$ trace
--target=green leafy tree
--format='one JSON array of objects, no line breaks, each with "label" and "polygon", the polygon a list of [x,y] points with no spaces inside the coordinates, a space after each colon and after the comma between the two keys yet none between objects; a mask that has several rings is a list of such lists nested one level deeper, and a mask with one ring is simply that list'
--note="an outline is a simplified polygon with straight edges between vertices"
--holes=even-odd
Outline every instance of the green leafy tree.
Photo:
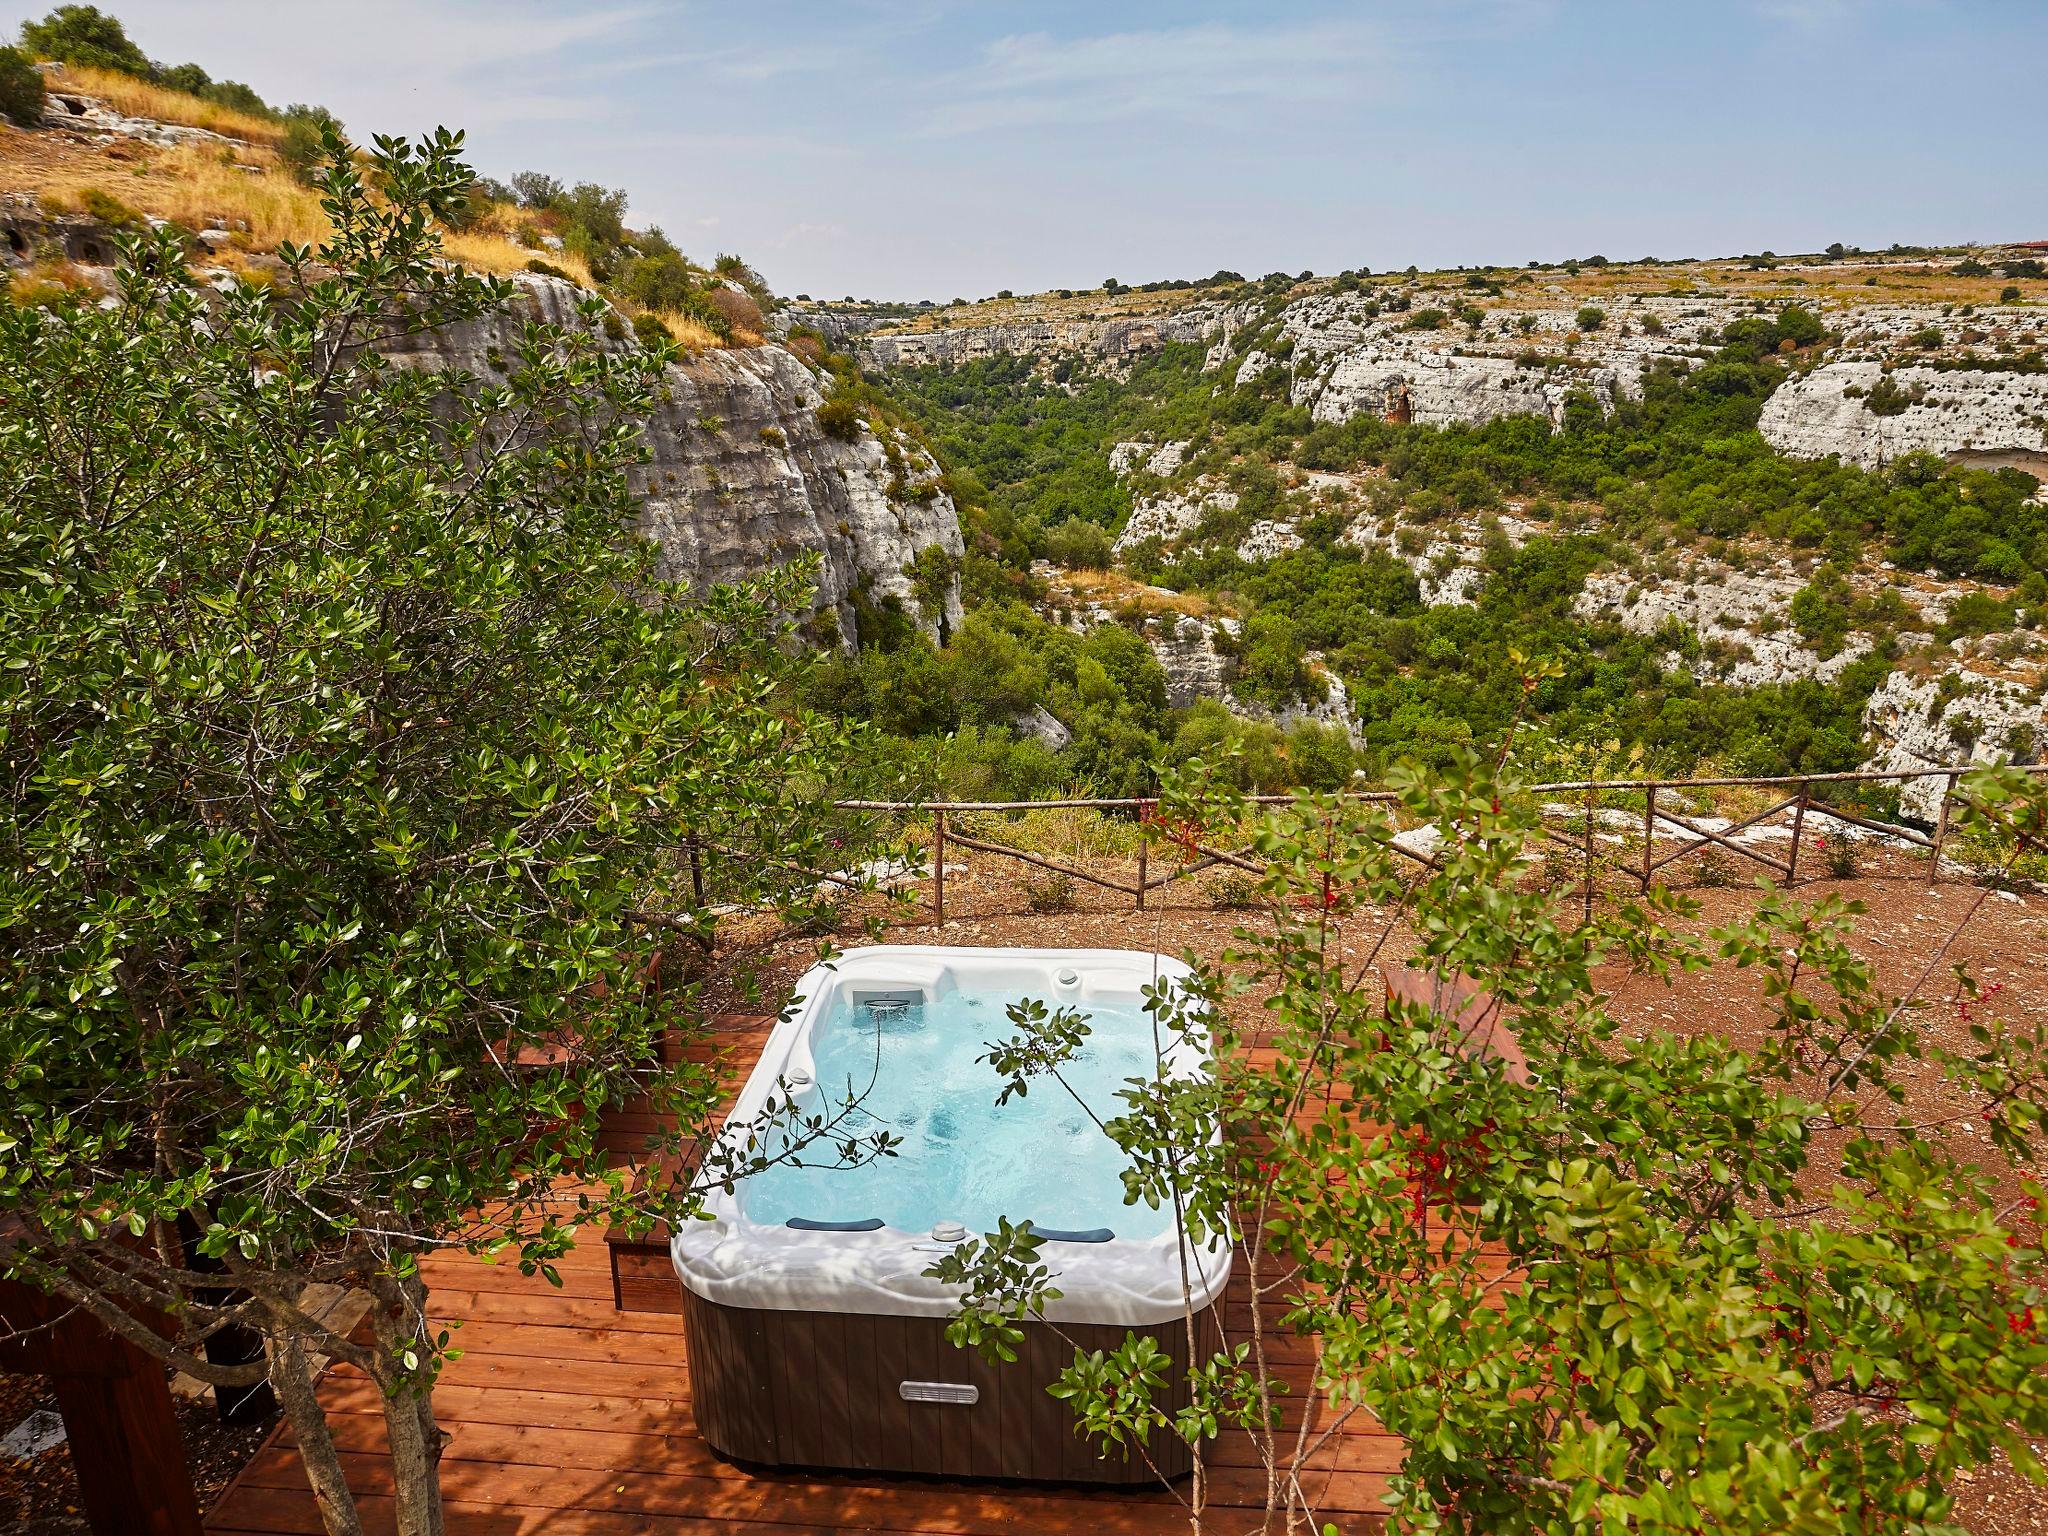
[{"label": "green leafy tree", "polygon": [[[1661,888],[1566,920],[1536,877],[1544,834],[1538,805],[1468,753],[1443,776],[1397,771],[1391,807],[1304,793],[1266,820],[1256,838],[1267,916],[1189,997],[1149,997],[1162,1049],[1214,1032],[1220,1055],[1215,1077],[1134,1081],[1102,1128],[1131,1158],[1127,1198],[1170,1206],[1191,1241],[1231,1225],[1251,1335],[1172,1380],[1150,1339],[1076,1357],[1057,1387],[1085,1436],[1106,1449],[1173,1435],[1202,1448],[1224,1426],[1250,1433],[1269,1472],[1269,1519],[1293,1529],[1313,1521],[1311,1457],[1325,1438],[1365,1414],[1407,1442],[1389,1500],[1396,1530],[1479,1532],[1947,1532],[1957,1475],[2000,1454],[2039,1478],[2029,1438],[2048,1434],[2048,1272],[2034,1182],[2048,1081],[2043,1029],[2006,1022],[1960,969],[1945,1001],[1968,1027],[1959,1049],[1931,1039],[1917,1014],[1954,935],[1931,950],[1907,994],[1886,995],[1849,944],[1855,905],[1767,890],[1752,914],[1696,941],[1677,928],[1694,910]],[[1602,979],[1620,970],[1660,978],[1713,961],[1751,977],[1765,1023],[1760,1042],[1624,1029]],[[954,1341],[999,1359],[1051,1292],[1031,1246],[1006,1226],[932,1272],[961,1286]],[[1469,977],[1496,998],[1524,1054],[1475,1048],[1455,1006],[1385,1000],[1373,962],[1404,925],[1425,972]],[[1967,781],[1965,821],[2006,867],[2048,844],[2048,790],[2008,768]],[[1086,1035],[1073,1014],[1020,1008],[987,1059],[1009,1092],[1054,1079]],[[1150,827],[1189,850],[1247,809],[1197,774],[1172,785]],[[1286,1402],[1287,1361],[1306,1359],[1321,1413],[1312,1430]],[[1257,990],[1258,1051],[1218,1005],[1236,988]],[[1426,865],[1394,846],[1396,829],[1419,821],[1437,833]],[[1205,1528],[1201,1470],[1184,1496],[1195,1529]]]},{"label": "green leafy tree", "polygon": [[[281,113],[284,129],[278,152],[280,159],[294,178],[310,186],[317,182],[326,159],[328,141],[343,130],[340,121],[324,107],[305,104],[292,104]],[[459,199],[449,198],[448,205],[456,205]]]},{"label": "green leafy tree", "polygon": [[[789,612],[809,606],[803,571],[764,589],[681,593],[658,580],[651,547],[622,536],[664,353],[606,344],[595,302],[561,326],[522,321],[505,308],[517,290],[440,260],[432,212],[472,181],[453,133],[379,142],[366,165],[331,131],[322,184],[334,234],[319,250],[283,249],[287,283],[216,290],[192,282],[172,233],[125,236],[117,305],[0,309],[0,774],[0,920],[8,959],[0,1006],[0,1206],[19,1220],[0,1235],[0,1272],[52,1290],[164,1360],[218,1385],[269,1376],[288,1414],[330,1533],[362,1530],[307,1374],[311,1351],[350,1361],[382,1388],[400,1532],[441,1529],[431,1388],[450,1339],[430,1322],[419,1257],[449,1245],[510,1255],[550,1276],[576,1222],[629,1211],[596,1135],[600,1111],[645,1085],[690,1133],[713,1100],[701,1076],[652,1067],[662,1030],[691,1028],[690,979],[704,964],[715,901],[818,915],[818,872],[861,863],[868,843],[820,803],[865,756],[857,739],[773,701],[788,671]],[[385,362],[451,324],[497,328],[503,379]],[[332,1334],[303,1305],[315,1283],[369,1295],[369,1341]],[[228,1368],[205,1359],[206,1340],[231,1325],[263,1334],[266,1360]]]},{"label": "green leafy tree", "polygon": [[21,34],[24,46],[44,59],[117,71],[146,78],[153,76],[155,70],[144,53],[128,36],[121,21],[91,5],[68,4],[57,7],[41,20],[24,23]]}]

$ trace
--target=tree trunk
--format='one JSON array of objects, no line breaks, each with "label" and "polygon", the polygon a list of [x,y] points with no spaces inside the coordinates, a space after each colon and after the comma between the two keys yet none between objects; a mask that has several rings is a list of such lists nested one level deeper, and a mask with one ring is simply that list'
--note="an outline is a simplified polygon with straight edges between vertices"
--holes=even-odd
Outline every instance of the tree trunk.
[{"label": "tree trunk", "polygon": [[397,1536],[444,1536],[443,1511],[438,1469],[441,1441],[431,1402],[432,1373],[407,1367],[400,1356],[409,1347],[423,1360],[427,1349],[415,1333],[412,1318],[424,1315],[425,1288],[416,1278],[380,1285],[379,1303],[374,1313],[379,1371],[383,1379],[383,1407],[391,1455]]},{"label": "tree trunk", "polygon": [[296,1436],[301,1459],[328,1536],[363,1536],[363,1528],[342,1471],[322,1408],[317,1401],[303,1345],[297,1334],[281,1330],[270,1337],[269,1378]]}]

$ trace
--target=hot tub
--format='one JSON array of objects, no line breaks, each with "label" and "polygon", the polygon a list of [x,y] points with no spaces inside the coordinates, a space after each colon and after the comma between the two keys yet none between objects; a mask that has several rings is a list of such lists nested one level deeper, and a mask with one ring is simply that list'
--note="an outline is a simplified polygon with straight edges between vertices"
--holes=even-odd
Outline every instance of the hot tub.
[{"label": "hot tub", "polygon": [[[722,1189],[705,1189],[705,1220],[682,1224],[670,1247],[682,1288],[694,1417],[709,1444],[728,1457],[756,1463],[1043,1479],[1134,1482],[1188,1471],[1187,1449],[1171,1435],[1155,1435],[1146,1457],[1101,1460],[1073,1432],[1072,1409],[1044,1391],[1081,1349],[1112,1351],[1130,1330],[1151,1334],[1172,1362],[1169,1413],[1185,1399],[1182,1371],[1220,1346],[1219,1302],[1232,1264],[1227,1240],[1196,1246],[1179,1239],[1171,1210],[1123,1203],[1123,1156],[1072,1097],[1048,1078],[997,1108],[1002,1081],[981,1056],[989,1044],[1017,1034],[1005,1007],[1026,996],[1089,1014],[1090,1042],[1064,1075],[1098,1117],[1123,1113],[1116,1091],[1128,1076],[1189,1076],[1209,1069],[1207,1040],[1156,1040],[1141,988],[1185,985],[1187,966],[1151,952],[879,946],[851,951],[807,974],[738,1098],[723,1135],[734,1146],[754,1131],[770,1098],[793,1097],[802,1112],[832,1115],[850,1092],[866,1092],[848,1133],[885,1129],[902,1139],[896,1155],[844,1169],[825,1145]],[[993,1232],[998,1217],[1033,1224],[1061,1295],[1031,1324],[1017,1362],[995,1366],[944,1339],[956,1294],[921,1274],[964,1233]]]}]

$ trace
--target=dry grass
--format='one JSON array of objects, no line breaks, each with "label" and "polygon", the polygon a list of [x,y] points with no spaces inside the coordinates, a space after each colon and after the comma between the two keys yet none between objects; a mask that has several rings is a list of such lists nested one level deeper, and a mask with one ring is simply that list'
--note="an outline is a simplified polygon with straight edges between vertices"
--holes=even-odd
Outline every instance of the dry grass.
[{"label": "dry grass", "polygon": [[486,229],[458,232],[450,231],[443,234],[444,253],[471,270],[504,276],[527,270],[529,263],[538,259],[566,274],[582,288],[594,290],[597,282],[581,259],[565,251],[533,250],[496,231]]},{"label": "dry grass", "polygon": [[[727,345],[718,335],[693,317],[668,310],[653,311],[666,327],[678,345],[692,351],[713,350]],[[758,336],[747,342],[735,336],[733,345],[760,345]]]},{"label": "dry grass", "polygon": [[195,230],[219,220],[247,224],[246,242],[251,248],[269,250],[286,241],[314,244],[326,238],[330,228],[317,193],[294,180],[265,153],[251,157],[250,164],[262,162],[260,171],[241,169],[217,147],[190,145],[158,152],[142,163],[112,161],[70,169],[50,177],[39,191],[45,205],[57,210],[82,210],[82,195],[95,187],[144,214],[172,220]]},{"label": "dry grass", "polygon": [[57,85],[104,100],[123,114],[205,129],[272,148],[282,142],[283,130],[281,124],[181,92],[169,89],[124,74],[78,65],[65,65],[57,74]]}]

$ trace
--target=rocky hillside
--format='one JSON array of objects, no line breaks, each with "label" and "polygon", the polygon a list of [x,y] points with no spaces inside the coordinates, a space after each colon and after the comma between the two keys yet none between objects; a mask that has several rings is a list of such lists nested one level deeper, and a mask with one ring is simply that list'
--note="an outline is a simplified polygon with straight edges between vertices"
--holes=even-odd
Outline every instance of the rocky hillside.
[{"label": "rocky hillside", "polygon": [[[958,519],[929,453],[876,420],[855,419],[848,435],[834,436],[821,426],[818,410],[834,389],[833,377],[779,344],[700,351],[669,367],[667,396],[645,427],[650,462],[637,472],[643,496],[640,530],[661,545],[664,575],[700,586],[736,579],[811,553],[822,559],[819,612],[833,615],[832,633],[848,643],[855,637],[855,594],[880,602],[894,597],[932,633],[961,620],[957,570],[963,549]],[[588,295],[560,277],[520,275],[520,298],[493,322],[443,330],[400,359],[414,366],[453,367],[489,376],[527,319],[583,327],[576,305]],[[941,550],[949,574],[942,596],[920,599],[909,572],[922,551]],[[607,345],[638,345],[625,335]]]},{"label": "rocky hillside", "polygon": [[[1211,399],[1249,398],[1250,408],[1217,407],[1213,420],[1252,422],[1263,399],[1323,429],[1364,421],[1432,427],[1539,419],[1559,434],[1574,409],[1610,416],[1655,374],[1688,376],[1715,363],[1729,337],[1763,323],[1779,381],[1751,420],[1779,454],[1882,471],[1912,453],[2048,479],[2048,290],[2037,251],[2010,248],[1972,253],[1542,270],[1277,281],[1194,294],[1044,298],[932,312],[861,337],[861,355],[876,370],[970,366],[988,357],[1030,357],[1042,387],[1078,394],[1087,378],[1127,376],[1135,359],[1175,343],[1199,345]],[[1239,696],[1245,590],[1294,581],[1260,575],[1306,548],[1350,549],[1404,567],[1425,608],[1471,608],[1504,558],[1533,539],[1581,541],[1591,551],[1568,609],[1590,636],[1618,631],[1649,642],[1665,673],[1711,690],[1839,682],[1868,660],[1891,668],[1860,713],[1868,761],[1889,769],[2003,755],[2031,761],[2048,737],[2048,651],[2040,592],[2020,590],[2028,562],[1983,561],[1968,575],[1899,565],[1880,540],[1839,540],[1822,518],[1792,536],[1641,533],[1639,509],[1618,537],[1598,494],[1538,505],[1483,484],[1447,488],[1374,462],[1351,470],[1289,460],[1303,426],[1130,440],[1105,446],[1129,502],[1112,547],[1123,585],[1040,564],[1049,612],[1062,623],[1134,625],[1166,673],[1173,702],[1215,698],[1242,715],[1275,716]],[[1302,659],[1301,700],[1279,717],[1339,724],[1362,738],[1340,666],[1311,649]],[[1939,781],[1920,781],[1904,797],[1908,814],[1931,814]],[[1246,467],[1271,464],[1254,506],[1241,499]],[[1871,492],[1845,484],[1830,490],[1850,502]],[[1168,586],[1146,585],[1146,572],[1165,569]]]},{"label": "rocky hillside", "polygon": [[[810,554],[820,558],[820,638],[854,643],[856,593],[878,602],[894,598],[930,633],[960,620],[958,516],[928,452],[867,411],[852,413],[827,432],[818,413],[836,386],[831,373],[780,344],[687,347],[669,371],[667,399],[648,426],[641,530],[659,543],[668,575],[699,585],[731,580]],[[0,253],[17,299],[31,301],[47,286],[111,290],[117,218],[174,164],[164,158],[199,144],[238,157],[237,174],[190,234],[194,272],[217,283],[278,270],[255,219],[265,183],[284,174],[265,147],[192,126],[138,118],[74,90],[49,97],[47,126],[35,134],[0,125]],[[589,294],[569,277],[514,270],[519,298],[496,322],[438,333],[400,359],[412,366],[456,367],[487,375],[497,368],[519,324],[529,318],[582,327],[576,305]],[[632,327],[611,311],[600,321],[607,346],[639,346]],[[913,584],[910,567],[930,550],[924,581]]]},{"label": "rocky hillside", "polygon": [[[2048,282],[2038,276],[2044,251],[2017,247],[1941,259],[1815,258],[1793,269],[1710,262],[1399,276],[1360,281],[1314,279],[1248,298],[1203,291],[1191,296],[1045,298],[941,310],[861,336],[863,359],[879,369],[959,363],[994,355],[1062,356],[1100,366],[1173,342],[1201,341],[1241,385],[1272,369],[1285,376],[1292,401],[1327,423],[1370,413],[1435,426],[1537,414],[1559,420],[1566,400],[1579,393],[1604,403],[1639,392],[1644,371],[1662,362],[1691,367],[1729,324],[1790,302],[1802,305],[1827,325],[1833,343],[1816,367],[1789,382],[1768,405],[1760,429],[1783,452],[1877,467],[1910,451],[2048,473]],[[1982,268],[1982,276],[1954,277],[1957,266]]]}]

